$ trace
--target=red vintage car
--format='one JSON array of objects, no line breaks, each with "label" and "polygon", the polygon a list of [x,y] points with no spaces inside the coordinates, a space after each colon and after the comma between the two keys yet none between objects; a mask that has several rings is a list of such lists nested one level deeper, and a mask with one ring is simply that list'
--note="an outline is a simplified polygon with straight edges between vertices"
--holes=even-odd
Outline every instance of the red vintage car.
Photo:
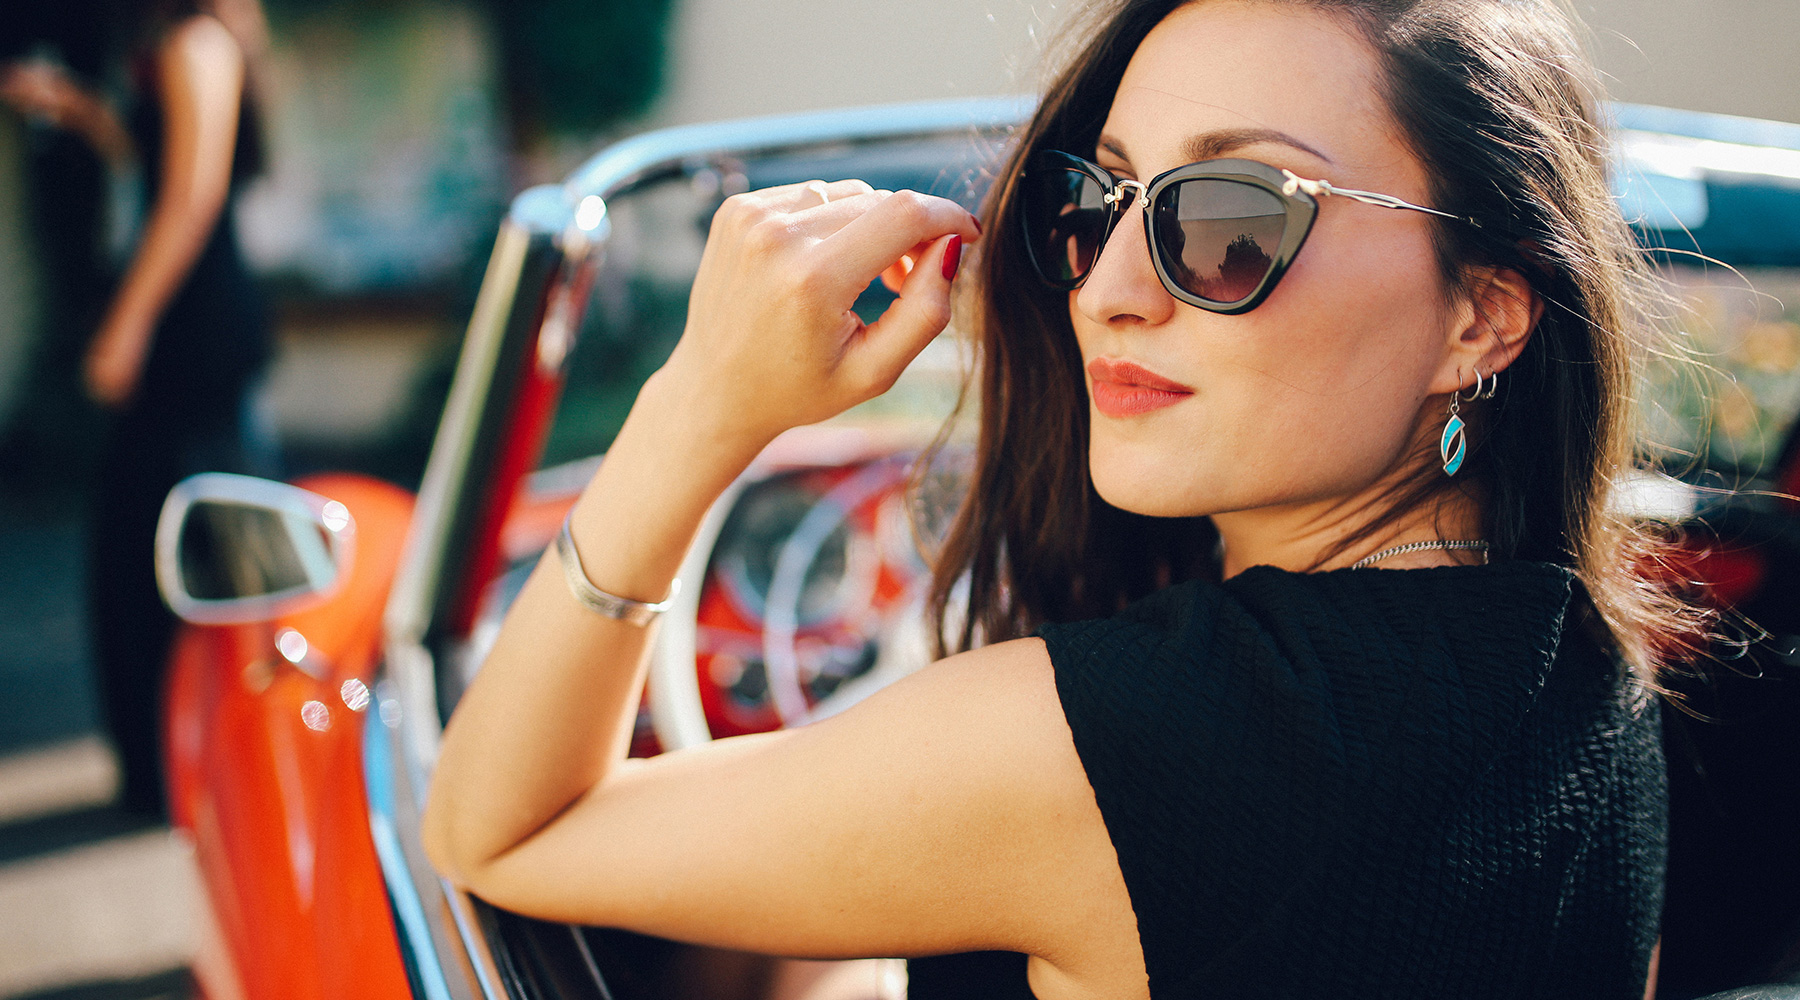
[{"label": "red vintage car", "polygon": [[[500,911],[450,888],[424,860],[417,823],[442,723],[480,662],[507,605],[604,451],[639,383],[673,347],[711,212],[733,191],[818,178],[853,177],[955,197],[973,208],[1026,105],[1012,99],[842,111],[673,129],[632,138],[602,152],[563,183],[521,193],[501,228],[418,496],[361,476],[325,474],[290,485],[216,475],[189,480],[171,495],[158,539],[159,577],[172,606],[190,622],[172,649],[167,752],[174,819],[195,847],[214,919],[197,971],[208,996],[223,998],[616,998],[673,996],[693,949],[621,932],[543,923]],[[1800,508],[1775,493],[1800,494],[1800,314],[1756,297],[1729,273],[1671,265],[1708,323],[1722,366],[1744,372],[1722,403],[1673,383],[1650,385],[1677,446],[1710,454],[1712,464],[1644,478],[1628,496],[1645,514],[1688,525],[1686,574],[1712,601],[1740,608],[1771,634],[1746,636],[1740,658],[1680,684],[1707,722],[1667,712],[1676,816],[1663,967],[1664,994],[1689,996],[1794,975],[1800,959]],[[927,661],[919,611],[925,569],[918,542],[955,502],[957,433],[916,481],[913,462],[957,405],[963,358],[952,333],[927,350],[890,394],[836,420],[782,438],[715,508],[683,568],[682,602],[662,625],[635,753],[800,723],[838,709]],[[1800,128],[1645,108],[1618,108],[1619,193],[1647,241],[1675,252],[1688,239],[1768,291],[1799,290],[1800,245]],[[879,312],[887,294],[876,284],[858,307]]]}]

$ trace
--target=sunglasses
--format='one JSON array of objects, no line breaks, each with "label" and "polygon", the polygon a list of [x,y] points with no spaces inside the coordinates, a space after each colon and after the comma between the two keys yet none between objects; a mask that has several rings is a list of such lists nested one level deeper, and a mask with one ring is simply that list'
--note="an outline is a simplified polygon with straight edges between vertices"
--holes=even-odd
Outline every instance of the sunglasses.
[{"label": "sunglasses", "polygon": [[1085,281],[1135,194],[1135,207],[1147,210],[1145,231],[1153,265],[1165,289],[1178,300],[1215,313],[1242,314],[1266,299],[1302,248],[1316,216],[1319,198],[1336,195],[1383,208],[1409,210],[1480,225],[1476,221],[1373,192],[1339,188],[1324,180],[1309,180],[1259,162],[1240,159],[1209,160],[1176,167],[1145,183],[1118,177],[1088,160],[1061,151],[1043,150],[1032,156],[1021,178],[1022,211],[1028,251],[1039,277],[1057,290],[1075,290]]}]

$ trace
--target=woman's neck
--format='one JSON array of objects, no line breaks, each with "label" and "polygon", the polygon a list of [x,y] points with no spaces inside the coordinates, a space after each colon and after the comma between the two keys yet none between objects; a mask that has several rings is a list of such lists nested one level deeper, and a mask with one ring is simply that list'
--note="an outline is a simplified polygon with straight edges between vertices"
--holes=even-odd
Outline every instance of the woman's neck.
[{"label": "woman's neck", "polygon": [[[1396,546],[1434,540],[1484,540],[1481,511],[1476,500],[1456,492],[1412,509],[1363,537],[1355,537],[1384,510],[1394,484],[1383,482],[1356,495],[1326,500],[1245,510],[1213,515],[1223,548],[1223,576],[1229,578],[1254,565],[1268,565],[1295,572],[1321,571],[1348,567],[1361,559]],[[1393,556],[1380,561],[1382,569],[1403,569],[1466,564],[1483,560],[1480,552],[1427,549]]]}]

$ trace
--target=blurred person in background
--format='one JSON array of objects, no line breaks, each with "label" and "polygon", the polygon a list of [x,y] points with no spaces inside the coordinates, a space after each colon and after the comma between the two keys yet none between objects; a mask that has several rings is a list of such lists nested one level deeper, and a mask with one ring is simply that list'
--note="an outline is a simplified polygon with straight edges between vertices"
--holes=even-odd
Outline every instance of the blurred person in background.
[{"label": "blurred person in background", "polygon": [[251,88],[251,66],[264,47],[266,27],[258,0],[126,0],[114,7],[131,90],[123,112],[50,61],[15,62],[0,72],[0,96],[17,109],[76,132],[109,159],[137,158],[151,203],[134,253],[86,353],[82,370],[87,393],[112,416],[95,490],[89,557],[89,600],[104,716],[122,762],[121,806],[131,813],[161,819],[166,810],[159,746],[162,678],[173,622],[155,590],[152,555],[156,519],[165,495],[182,477],[202,470],[241,470],[269,464],[247,434],[246,401],[271,352],[267,307],[240,254],[230,203],[242,183],[262,169],[262,140]]}]

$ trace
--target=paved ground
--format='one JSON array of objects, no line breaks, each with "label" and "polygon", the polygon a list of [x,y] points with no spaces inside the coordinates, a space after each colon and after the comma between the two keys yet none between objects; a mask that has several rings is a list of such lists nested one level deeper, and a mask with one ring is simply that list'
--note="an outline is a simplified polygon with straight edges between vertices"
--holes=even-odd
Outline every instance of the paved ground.
[{"label": "paved ground", "polygon": [[185,966],[194,946],[201,900],[189,850],[170,830],[126,818],[107,807],[117,778],[110,749],[91,736],[0,759],[0,996],[51,1000],[145,1000],[189,997]]},{"label": "paved ground", "polygon": [[82,611],[81,504],[51,498],[25,502],[14,497],[0,504],[0,997],[29,997],[33,1000],[143,1000],[189,997],[185,965],[193,944],[199,898],[189,853],[168,829],[147,826],[108,808],[117,778],[111,751],[95,736],[96,714]]}]

